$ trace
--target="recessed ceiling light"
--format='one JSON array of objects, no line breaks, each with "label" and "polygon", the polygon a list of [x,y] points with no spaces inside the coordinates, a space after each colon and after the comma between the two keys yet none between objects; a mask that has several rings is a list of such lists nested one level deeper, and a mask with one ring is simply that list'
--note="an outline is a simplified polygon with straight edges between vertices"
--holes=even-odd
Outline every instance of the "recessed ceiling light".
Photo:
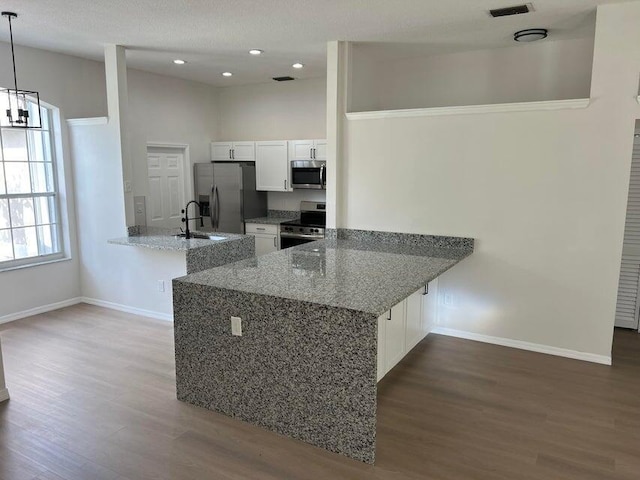
[{"label": "recessed ceiling light", "polygon": [[541,40],[548,36],[548,30],[543,28],[533,28],[519,31],[514,34],[514,40],[520,42],[531,42]]},{"label": "recessed ceiling light", "polygon": [[304,67],[304,64],[300,63],[294,63],[292,66],[293,68],[300,69]]},{"label": "recessed ceiling light", "polygon": [[233,74],[230,72],[223,72],[222,75],[226,77],[231,77]]},{"label": "recessed ceiling light", "polygon": [[259,49],[251,49],[250,51],[249,49],[249,54],[254,55],[260,55],[265,52],[264,51]]},{"label": "recessed ceiling light", "polygon": [[177,59],[173,60],[173,63],[178,65],[182,65],[186,63],[186,61],[181,59]]}]

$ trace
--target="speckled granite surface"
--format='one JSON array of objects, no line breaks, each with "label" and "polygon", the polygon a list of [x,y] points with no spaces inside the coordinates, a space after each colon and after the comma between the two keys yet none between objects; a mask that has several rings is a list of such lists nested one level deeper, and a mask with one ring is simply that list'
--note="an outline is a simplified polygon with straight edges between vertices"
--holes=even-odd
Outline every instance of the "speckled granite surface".
[{"label": "speckled granite surface", "polygon": [[244,223],[269,224],[273,224],[277,225],[283,222],[289,221],[300,217],[300,211],[273,210],[269,210],[266,217],[257,217],[259,218],[246,219]]},{"label": "speckled granite surface", "polygon": [[[174,281],[174,319],[177,396],[179,400],[222,413],[359,460],[372,463],[375,455],[376,421],[376,386],[377,318],[371,315],[274,297],[235,292]],[[231,336],[230,319],[231,315],[241,316],[243,336]]]},{"label": "speckled granite surface", "polygon": [[[376,423],[377,317],[428,282],[473,253],[473,242],[431,237],[398,242],[351,240],[326,240],[307,244],[179,278],[173,281],[177,396],[180,400],[223,413],[352,458],[371,463],[375,461]],[[231,336],[230,316],[242,317],[242,336]]]},{"label": "speckled granite surface", "polygon": [[255,253],[255,240],[252,236],[224,233],[206,232],[211,235],[225,237],[224,240],[192,239],[187,240],[168,233],[170,230],[144,227],[138,230],[139,234],[121,238],[111,239],[107,243],[129,246],[172,251],[184,251],[186,255],[186,270],[188,274],[254,257]]},{"label": "speckled granite surface", "polygon": [[249,293],[272,296],[365,312],[378,316],[471,254],[473,248],[442,248],[422,245],[390,244],[353,240],[326,240],[306,244],[237,263],[179,278],[177,281]]},{"label": "speckled granite surface", "polygon": [[399,245],[412,245],[428,247],[461,249],[473,251],[475,240],[472,238],[414,234],[351,229],[341,229],[326,229],[325,234],[326,239],[334,240],[338,239],[343,240],[353,240],[357,241]]}]

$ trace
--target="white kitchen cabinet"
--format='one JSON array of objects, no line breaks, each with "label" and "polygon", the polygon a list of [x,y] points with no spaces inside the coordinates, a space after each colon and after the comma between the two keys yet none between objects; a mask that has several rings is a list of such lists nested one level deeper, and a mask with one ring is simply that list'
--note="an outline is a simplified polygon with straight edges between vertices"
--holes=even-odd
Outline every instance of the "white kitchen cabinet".
[{"label": "white kitchen cabinet", "polygon": [[260,191],[272,191],[287,192],[292,191],[290,180],[290,165],[288,157],[288,141],[261,141],[256,143],[256,189]]},{"label": "white kitchen cabinet", "polygon": [[317,140],[294,140],[289,142],[289,161],[304,160],[326,160],[326,139],[319,139]]},{"label": "white kitchen cabinet", "polygon": [[255,254],[258,256],[273,252],[279,250],[280,245],[279,232],[279,225],[245,223],[245,234],[254,236],[255,242]]},{"label": "white kitchen cabinet", "polygon": [[386,328],[386,324],[388,316],[388,312],[387,312],[379,317],[378,318],[378,331],[377,354],[377,381],[381,380],[387,372],[386,365],[385,350]]},{"label": "white kitchen cabinet", "polygon": [[424,338],[423,305],[424,289],[420,289],[406,299],[406,351],[408,352],[420,342]]},{"label": "white kitchen cabinet", "polygon": [[436,278],[428,284],[427,294],[423,296],[422,316],[423,332],[422,339],[429,334],[436,326],[437,303],[438,283],[438,279]]},{"label": "white kitchen cabinet", "polygon": [[378,318],[377,373],[378,382],[411,350],[435,327],[437,299],[437,279],[429,283],[425,294],[424,287],[414,293]]},{"label": "white kitchen cabinet", "polygon": [[211,142],[211,157],[212,161],[227,161],[231,160],[242,161],[255,161],[255,142],[249,141],[242,141],[238,142]]},{"label": "white kitchen cabinet", "polygon": [[382,315],[378,319],[378,380],[380,379],[400,361],[404,357],[405,349],[406,311],[405,312],[406,300],[396,305],[389,311]]}]

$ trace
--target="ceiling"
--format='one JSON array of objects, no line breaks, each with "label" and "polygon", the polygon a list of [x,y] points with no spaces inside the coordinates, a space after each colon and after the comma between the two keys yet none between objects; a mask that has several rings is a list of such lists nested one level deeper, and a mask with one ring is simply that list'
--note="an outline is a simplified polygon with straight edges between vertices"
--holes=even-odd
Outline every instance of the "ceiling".
[{"label": "ceiling", "polygon": [[[269,82],[272,76],[291,75],[299,79],[324,76],[326,41],[347,40],[361,42],[392,42],[412,55],[441,53],[513,45],[512,34],[519,29],[534,27],[550,28],[550,40],[593,35],[593,11],[598,4],[619,2],[611,0],[534,0],[535,11],[529,14],[493,19],[487,10],[519,4],[518,0],[111,0],[107,1],[77,0],[3,0],[1,8],[20,14],[14,25],[14,43],[98,60],[102,60],[104,44],[126,45],[128,65],[143,70],[222,86]],[[0,41],[8,41],[8,27],[5,20],[0,25]],[[250,48],[260,48],[266,52],[258,57],[247,55]],[[305,63],[305,69],[295,71],[290,65],[295,62]],[[186,59],[187,65],[178,66],[171,63],[174,58]],[[223,71],[233,71],[233,77],[221,77]]]}]

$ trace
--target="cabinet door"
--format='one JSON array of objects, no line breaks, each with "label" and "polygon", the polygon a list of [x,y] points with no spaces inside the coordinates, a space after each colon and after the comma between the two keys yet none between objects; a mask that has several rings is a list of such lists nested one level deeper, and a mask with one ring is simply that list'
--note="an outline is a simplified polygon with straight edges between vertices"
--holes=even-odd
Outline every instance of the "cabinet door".
[{"label": "cabinet door", "polygon": [[290,144],[289,159],[290,161],[299,160],[312,160],[311,152],[314,147],[314,140],[295,140],[288,143]]},{"label": "cabinet door", "polygon": [[438,283],[438,279],[436,278],[428,284],[428,294],[423,296],[423,312],[422,316],[423,334],[423,338],[431,332],[436,327],[437,303]]},{"label": "cabinet door", "polygon": [[388,312],[378,318],[378,331],[377,354],[377,381],[379,381],[383,378],[387,371],[386,366],[385,350],[386,334],[386,324],[388,316]]},{"label": "cabinet door", "polygon": [[324,140],[315,140],[314,145],[315,150],[314,151],[314,159],[317,160],[325,160],[326,162],[327,156],[327,141],[323,139]]},{"label": "cabinet door", "polygon": [[408,352],[420,342],[424,337],[423,312],[423,298],[424,289],[420,289],[406,299],[406,351]]},{"label": "cabinet door", "polygon": [[255,252],[256,256],[258,256],[277,251],[278,250],[277,243],[277,235],[263,234],[249,234],[255,237]]},{"label": "cabinet door", "polygon": [[387,371],[391,370],[403,357],[405,353],[405,337],[406,321],[405,308],[406,302],[403,301],[392,308],[386,320],[385,351],[386,367]]},{"label": "cabinet door", "polygon": [[263,142],[256,142],[256,189],[262,191],[290,191],[289,170],[290,172],[287,150],[288,145],[286,141],[267,141]]},{"label": "cabinet door", "polygon": [[237,161],[255,161],[255,142],[233,142],[232,153],[232,158]]},{"label": "cabinet door", "polygon": [[213,161],[217,161],[232,160],[232,154],[233,144],[230,142],[212,142],[211,145],[211,158]]}]

